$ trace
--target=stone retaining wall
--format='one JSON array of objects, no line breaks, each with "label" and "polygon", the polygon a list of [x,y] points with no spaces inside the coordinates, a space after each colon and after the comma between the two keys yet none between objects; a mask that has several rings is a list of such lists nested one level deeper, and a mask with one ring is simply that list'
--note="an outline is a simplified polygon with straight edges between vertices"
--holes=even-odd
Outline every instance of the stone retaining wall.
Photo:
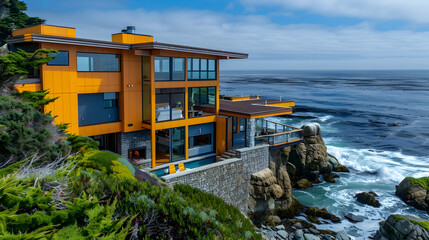
[{"label": "stone retaining wall", "polygon": [[178,183],[182,184],[186,184],[199,189],[213,194],[221,198],[227,203],[235,206],[242,212],[246,214],[249,194],[250,178],[252,174],[268,167],[269,161],[269,149],[267,145],[260,146],[238,149],[238,157],[197,168],[191,170],[162,177],[167,184],[167,185],[171,187]]}]

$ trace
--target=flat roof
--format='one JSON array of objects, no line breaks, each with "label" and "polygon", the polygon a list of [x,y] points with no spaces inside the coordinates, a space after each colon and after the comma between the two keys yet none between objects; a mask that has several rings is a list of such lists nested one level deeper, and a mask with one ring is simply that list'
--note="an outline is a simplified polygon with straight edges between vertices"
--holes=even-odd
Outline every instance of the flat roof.
[{"label": "flat roof", "polygon": [[234,101],[223,99],[219,99],[219,108],[220,114],[230,116],[238,116],[251,119],[254,118],[291,114],[293,109],[290,107],[286,107],[266,105],[267,104],[274,104],[281,103],[294,102],[293,100],[281,101],[277,100],[265,99],[254,99],[238,101]]},{"label": "flat roof", "polygon": [[[88,39],[54,36],[49,35],[37,34],[31,33],[31,42],[43,42],[65,44],[87,46],[131,50],[131,49],[138,50],[168,50],[173,51],[194,53],[217,56],[220,57],[234,59],[243,59],[248,58],[248,54],[242,53],[211,49],[203,48],[181,45],[157,42],[144,43],[140,44],[129,44],[106,41]],[[10,37],[6,39],[7,43],[22,43],[29,39],[23,35],[18,36]]]}]

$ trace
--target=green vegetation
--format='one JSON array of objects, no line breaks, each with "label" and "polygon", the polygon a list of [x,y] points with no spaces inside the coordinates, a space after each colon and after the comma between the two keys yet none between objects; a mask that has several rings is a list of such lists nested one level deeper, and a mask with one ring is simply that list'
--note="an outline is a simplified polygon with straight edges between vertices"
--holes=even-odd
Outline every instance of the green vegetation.
[{"label": "green vegetation", "polygon": [[408,218],[404,216],[400,215],[394,215],[394,221],[395,223],[402,220],[408,220],[415,224],[419,225],[424,228],[429,230],[429,221],[418,221],[414,219]]},{"label": "green vegetation", "polygon": [[429,190],[429,177],[414,178],[412,177],[406,177],[405,179],[409,182],[414,186],[420,186],[427,190]]},{"label": "green vegetation", "polygon": [[37,17],[29,17],[24,11],[28,10],[26,5],[23,1],[15,0],[2,0],[0,3],[0,43],[2,46],[5,42],[6,37],[10,36],[13,29],[17,29],[24,28],[30,26],[41,24],[46,21]]}]

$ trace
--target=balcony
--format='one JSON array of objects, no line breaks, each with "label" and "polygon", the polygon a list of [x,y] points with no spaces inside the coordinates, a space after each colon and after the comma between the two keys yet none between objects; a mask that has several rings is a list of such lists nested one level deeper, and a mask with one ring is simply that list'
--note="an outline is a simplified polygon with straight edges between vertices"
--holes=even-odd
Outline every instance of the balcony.
[{"label": "balcony", "polygon": [[294,145],[299,143],[303,140],[302,133],[302,129],[287,125],[267,120],[261,118],[256,120],[256,128],[255,145],[267,144],[271,147],[282,147]]}]

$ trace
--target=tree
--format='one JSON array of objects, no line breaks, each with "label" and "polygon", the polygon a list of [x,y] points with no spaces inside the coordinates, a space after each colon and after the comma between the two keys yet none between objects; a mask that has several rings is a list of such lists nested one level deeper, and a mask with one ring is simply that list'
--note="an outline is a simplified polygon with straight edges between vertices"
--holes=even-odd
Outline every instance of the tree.
[{"label": "tree", "polygon": [[0,45],[4,44],[7,37],[11,35],[13,29],[17,29],[24,28],[30,26],[41,24],[46,21],[42,19],[37,17],[30,17],[23,11],[27,11],[27,5],[23,1],[15,0],[0,0]]},{"label": "tree", "polygon": [[59,52],[55,50],[39,49],[32,53],[26,52],[18,48],[17,52],[9,52],[7,56],[0,56],[0,89],[3,89],[6,84],[12,83],[17,80],[28,75],[29,71],[33,69],[36,69],[52,60],[54,57],[49,55],[49,53],[54,53]]}]

